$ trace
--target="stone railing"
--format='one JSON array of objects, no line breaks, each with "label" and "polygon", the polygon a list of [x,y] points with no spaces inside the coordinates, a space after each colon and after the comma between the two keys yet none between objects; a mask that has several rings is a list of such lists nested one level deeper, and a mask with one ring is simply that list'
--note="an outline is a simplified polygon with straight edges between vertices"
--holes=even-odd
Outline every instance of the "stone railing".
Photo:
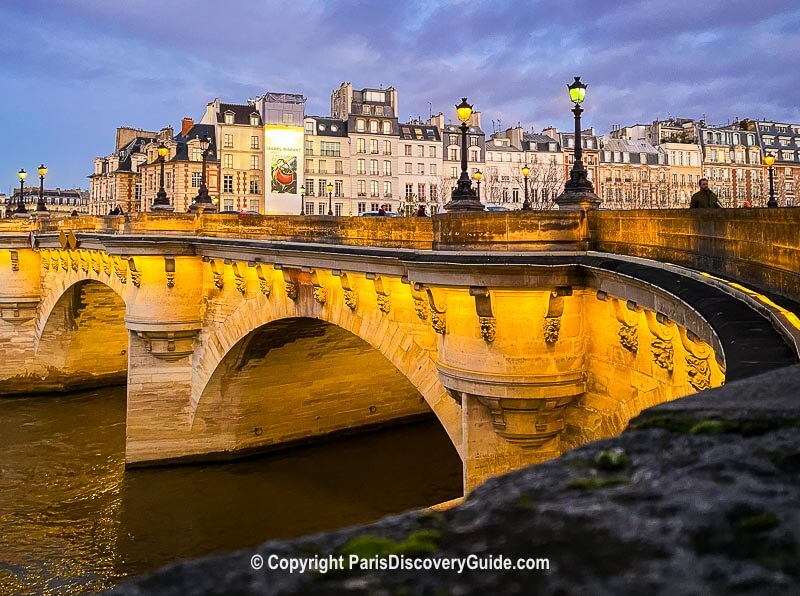
[{"label": "stone railing", "polygon": [[0,236],[27,236],[29,231],[39,234],[68,230],[91,233],[141,235],[147,234],[254,239],[336,245],[446,251],[595,251],[642,257],[684,266],[740,281],[800,302],[800,208],[771,209],[670,210],[563,212],[490,212],[437,215],[431,218],[206,215],[145,213],[122,216],[88,216],[57,218],[39,221],[14,219],[0,220]]},{"label": "stone railing", "polygon": [[646,210],[636,211],[596,211],[589,214],[589,231],[593,250],[641,257],[683,266],[739,281],[800,302],[800,208],[780,208],[773,209]]}]

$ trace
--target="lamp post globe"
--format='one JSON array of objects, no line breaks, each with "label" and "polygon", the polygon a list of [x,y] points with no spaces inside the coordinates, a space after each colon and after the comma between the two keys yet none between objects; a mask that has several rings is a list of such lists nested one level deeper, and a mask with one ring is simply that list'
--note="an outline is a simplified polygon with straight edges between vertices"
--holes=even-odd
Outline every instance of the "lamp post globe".
[{"label": "lamp post globe", "polygon": [[468,123],[473,113],[473,107],[464,96],[460,104],[456,105],[456,114],[461,123],[461,174],[451,194],[451,201],[445,205],[445,211],[477,211],[484,210],[484,206],[480,201],[475,191],[472,187],[471,179],[467,171],[467,153],[468,149],[467,136],[469,129]]},{"label": "lamp post globe", "polygon": [[570,178],[565,184],[563,193],[554,200],[560,209],[571,210],[585,210],[598,208],[601,202],[600,198],[595,194],[593,185],[588,178],[588,173],[583,163],[582,154],[582,146],[580,117],[583,111],[581,107],[586,95],[587,85],[581,81],[579,76],[575,76],[572,84],[567,84],[570,100],[574,105],[572,110],[575,122],[574,139],[574,163],[570,173]]},{"label": "lamp post globe", "polygon": [[304,207],[305,203],[304,200],[306,192],[306,190],[304,184],[300,187],[301,207],[300,215],[303,216],[305,215]]},{"label": "lamp post globe", "polygon": [[157,148],[157,152],[160,163],[160,186],[152,206],[152,211],[171,211],[175,208],[170,203],[165,190],[165,180],[164,171],[166,158],[169,152],[169,150],[162,141]]},{"label": "lamp post globe", "polygon": [[27,175],[26,171],[23,169],[19,169],[18,176],[20,180],[20,192],[18,200],[17,206],[14,213],[14,217],[27,217],[27,210],[24,203],[24,181]]},{"label": "lamp post globe", "polygon": [[44,164],[40,164],[38,171],[40,178],[40,182],[39,197],[37,203],[36,210],[36,214],[40,216],[48,214],[44,198],[44,179],[47,173],[48,169]]},{"label": "lamp post globe", "polygon": [[523,205],[521,209],[526,211],[531,210],[531,205],[529,200],[528,179],[530,173],[530,169],[526,164],[521,168],[521,172],[523,176],[524,180],[524,200]]},{"label": "lamp post globe", "polygon": [[767,153],[763,159],[764,164],[768,166],[769,184],[769,198],[767,204],[768,207],[777,207],[778,205],[776,198],[775,200],[774,185],[774,170],[775,156],[771,153]]},{"label": "lamp post globe", "polygon": [[332,198],[333,184],[329,182],[326,187],[329,197],[329,204],[328,215],[331,216],[333,215],[332,206]]}]

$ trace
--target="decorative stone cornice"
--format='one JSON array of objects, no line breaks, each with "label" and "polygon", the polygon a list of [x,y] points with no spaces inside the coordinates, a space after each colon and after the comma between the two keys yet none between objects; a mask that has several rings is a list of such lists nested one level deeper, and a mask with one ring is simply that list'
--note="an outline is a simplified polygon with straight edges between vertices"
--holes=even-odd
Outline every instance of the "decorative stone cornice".
[{"label": "decorative stone cornice", "polygon": [[193,353],[195,339],[200,330],[192,329],[189,330],[175,331],[136,331],[136,333],[145,343],[145,348],[147,352],[160,359],[168,361],[176,361]]}]

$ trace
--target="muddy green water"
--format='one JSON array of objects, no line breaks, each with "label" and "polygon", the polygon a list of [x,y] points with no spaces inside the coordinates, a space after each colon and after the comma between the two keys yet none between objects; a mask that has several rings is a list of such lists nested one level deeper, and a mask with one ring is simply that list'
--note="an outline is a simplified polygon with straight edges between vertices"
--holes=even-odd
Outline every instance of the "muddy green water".
[{"label": "muddy green water", "polygon": [[112,587],[131,575],[139,574],[176,560],[257,545],[266,540],[297,536],[378,519],[383,515],[442,502],[461,495],[461,465],[455,450],[435,420],[257,457],[232,463],[124,470],[125,388],[109,388],[67,396],[0,399],[0,593],[42,593],[69,594]]}]

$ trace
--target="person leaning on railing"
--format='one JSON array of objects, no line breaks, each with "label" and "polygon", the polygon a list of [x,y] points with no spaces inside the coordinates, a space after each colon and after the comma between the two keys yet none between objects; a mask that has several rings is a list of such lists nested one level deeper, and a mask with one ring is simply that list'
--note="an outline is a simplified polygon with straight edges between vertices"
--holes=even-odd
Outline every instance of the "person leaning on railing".
[{"label": "person leaning on railing", "polygon": [[707,178],[701,178],[698,182],[700,190],[692,195],[690,203],[690,208],[720,208],[722,207],[716,194],[709,189]]}]

